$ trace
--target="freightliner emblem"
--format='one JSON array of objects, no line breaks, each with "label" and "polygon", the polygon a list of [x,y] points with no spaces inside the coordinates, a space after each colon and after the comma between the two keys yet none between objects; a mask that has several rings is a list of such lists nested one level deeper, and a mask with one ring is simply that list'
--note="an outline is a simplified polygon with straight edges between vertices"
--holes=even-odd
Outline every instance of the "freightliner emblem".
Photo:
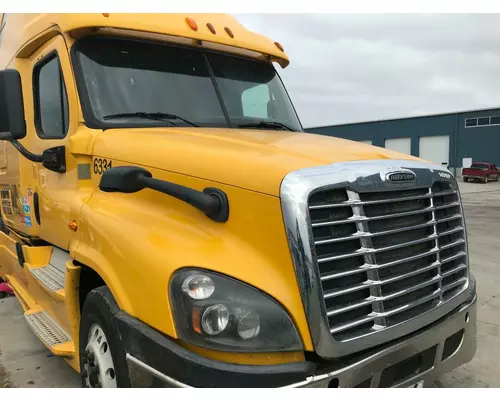
[{"label": "freightliner emblem", "polygon": [[404,182],[413,181],[416,179],[416,175],[413,172],[409,171],[394,171],[386,174],[386,180],[392,182]]}]

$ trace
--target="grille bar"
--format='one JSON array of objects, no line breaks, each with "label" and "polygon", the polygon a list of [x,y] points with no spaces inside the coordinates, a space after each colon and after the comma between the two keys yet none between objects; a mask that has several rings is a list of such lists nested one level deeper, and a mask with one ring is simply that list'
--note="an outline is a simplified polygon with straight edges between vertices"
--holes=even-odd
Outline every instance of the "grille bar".
[{"label": "grille bar", "polygon": [[460,203],[456,202],[453,202],[445,205],[437,206],[434,207],[435,210],[440,210],[449,208],[456,207],[460,206]]},{"label": "grille bar", "polygon": [[349,200],[340,203],[324,204],[308,206],[310,210],[320,209],[335,208],[356,205],[366,205],[383,204],[393,202],[408,201],[412,200],[425,199],[432,197],[432,194],[429,194],[392,199],[377,200],[371,201]]},{"label": "grille bar", "polygon": [[427,266],[417,269],[411,271],[403,274],[394,276],[390,278],[380,281],[380,284],[385,284],[398,281],[404,279],[417,275],[421,274],[421,273],[435,269],[441,266],[441,263],[437,261]]},{"label": "grille bar", "polygon": [[426,223],[417,225],[388,230],[389,231],[375,232],[376,233],[358,231],[351,235],[339,238],[320,240],[314,242],[315,245],[320,245],[358,239],[366,237],[376,237],[391,234],[404,232],[412,230],[424,228],[433,226],[437,224],[437,222],[432,220]]},{"label": "grille bar", "polygon": [[390,214],[379,216],[370,217],[362,216],[354,216],[349,218],[345,220],[337,221],[328,221],[322,222],[312,223],[312,228],[319,227],[337,225],[343,224],[351,222],[374,221],[386,219],[395,218],[420,214],[427,213],[431,212],[435,210],[433,207],[426,207],[428,208],[412,211],[404,212],[402,213]]},{"label": "grille bar", "polygon": [[443,191],[435,192],[433,193],[433,197],[446,196],[452,195],[456,195],[457,193],[457,191],[453,190],[449,190],[447,191]]},{"label": "grille bar", "polygon": [[441,246],[441,250],[445,250],[465,243],[465,240],[463,239],[459,239],[455,241]]},{"label": "grille bar", "polygon": [[[379,265],[378,268],[386,268],[412,261],[414,261],[420,258],[422,258],[430,256],[439,252],[439,249],[436,247],[424,253],[409,257],[398,260],[384,264]],[[374,266],[374,268],[376,267],[378,266]]]},{"label": "grille bar", "polygon": [[443,286],[443,291],[447,291],[452,289],[458,286],[463,285],[467,282],[467,278],[466,277],[462,277],[456,281],[449,284]]},{"label": "grille bar", "polygon": [[[377,264],[364,264],[355,269],[350,270],[337,273],[323,274],[321,276],[321,281],[326,281],[331,279],[335,279],[352,275],[365,272],[371,269],[381,269],[391,267],[400,264],[417,260],[421,258],[427,257],[435,254],[439,252],[439,250],[437,247],[427,252],[410,257],[399,260],[385,264],[375,265]],[[455,257],[451,258],[443,260],[443,264],[446,262],[452,261]],[[465,255],[464,252],[461,256]]]},{"label": "grille bar", "polygon": [[[432,279],[423,282],[417,285],[411,286],[407,288],[391,294],[384,296],[377,296],[376,300],[380,301],[389,300],[396,298],[405,294],[407,294],[430,285],[437,283],[442,279],[441,275],[435,275]],[[328,299],[340,296],[368,288],[372,286],[379,286],[380,282],[368,281],[360,285],[341,290],[335,291],[331,291],[324,294],[324,298]]]},{"label": "grille bar", "polygon": [[331,317],[332,316],[336,315],[362,307],[369,305],[373,303],[378,300],[375,298],[368,298],[366,300],[340,308],[332,309],[327,310],[327,316]]},{"label": "grille bar", "polygon": [[321,258],[317,259],[319,263],[343,259],[351,257],[355,257],[360,255],[380,253],[398,249],[409,246],[434,240],[439,236],[436,234],[432,234],[426,237],[416,240],[395,245],[376,249],[372,248],[367,248],[363,247],[354,253],[344,254],[336,256]]},{"label": "grille bar", "polygon": [[445,264],[451,261],[453,261],[462,257],[465,257],[466,255],[466,253],[462,251],[460,251],[460,252],[452,256],[447,257],[443,259],[441,259],[442,264]]},{"label": "grille bar", "polygon": [[457,214],[447,217],[438,219],[438,223],[440,223],[452,221],[457,219],[461,219],[463,217],[459,214]]},{"label": "grille bar", "polygon": [[380,313],[373,312],[369,316],[352,321],[346,324],[343,324],[329,330],[333,334],[338,333],[357,326],[374,320],[377,318],[394,316],[405,311],[416,307],[424,303],[434,300],[442,295],[442,289],[437,289],[429,295],[421,298],[415,301],[388,312]]},{"label": "grille bar", "polygon": [[468,267],[464,264],[460,264],[460,265],[454,268],[453,269],[442,273],[442,277],[444,278],[448,276],[452,275],[463,270],[467,268]]},{"label": "grille bar", "polygon": [[460,232],[464,231],[462,226],[457,226],[459,227],[452,228],[448,230],[442,232],[438,234],[440,238],[441,237],[449,235]]}]

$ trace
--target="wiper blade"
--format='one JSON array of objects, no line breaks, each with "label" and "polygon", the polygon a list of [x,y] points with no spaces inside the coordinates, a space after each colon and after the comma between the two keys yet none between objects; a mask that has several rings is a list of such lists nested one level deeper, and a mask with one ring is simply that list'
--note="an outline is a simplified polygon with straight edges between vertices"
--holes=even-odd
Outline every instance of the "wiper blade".
[{"label": "wiper blade", "polygon": [[283,123],[271,121],[258,121],[260,122],[251,123],[239,124],[238,127],[240,127],[245,128],[243,127],[252,128],[275,128],[283,129],[291,131],[295,131],[293,129]]},{"label": "wiper blade", "polygon": [[177,125],[170,120],[174,119],[178,119],[194,127],[198,127],[198,125],[183,118],[174,114],[165,113],[157,112],[152,113],[148,112],[135,112],[133,113],[124,113],[112,114],[104,116],[103,119],[107,120],[111,119],[128,118],[138,118],[155,120],[160,121],[165,120],[169,122],[174,126]]}]

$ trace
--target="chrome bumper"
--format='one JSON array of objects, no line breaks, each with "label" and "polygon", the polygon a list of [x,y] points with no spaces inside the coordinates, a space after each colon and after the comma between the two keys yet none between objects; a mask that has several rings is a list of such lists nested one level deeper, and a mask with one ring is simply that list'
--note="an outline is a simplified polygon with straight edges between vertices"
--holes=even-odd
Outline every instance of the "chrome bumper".
[{"label": "chrome bumper", "polygon": [[[291,387],[409,387],[423,381],[425,387],[431,386],[434,381],[444,374],[472,360],[476,352],[477,346],[476,334],[477,296],[475,295],[472,301],[461,306],[457,311],[419,333],[407,339],[358,359],[346,366],[310,377],[303,381],[289,386]],[[402,374],[398,379],[393,379],[395,374]],[[406,367],[408,376],[404,376]],[[412,360],[415,367],[412,367]]]},{"label": "chrome bumper", "polygon": [[[476,351],[476,327],[477,299],[475,292],[472,300],[462,305],[451,314],[405,339],[398,340],[358,357],[350,357],[341,364],[341,360],[336,364],[331,363],[323,370],[318,369],[315,374],[301,381],[285,386],[275,385],[279,387],[408,387],[423,382],[424,387],[429,386],[442,375],[472,360]],[[189,384],[156,369],[127,352],[127,362],[133,387],[194,387]],[[221,381],[221,385],[215,387],[224,387],[224,373],[216,374]],[[240,386],[245,386],[244,380]]]}]

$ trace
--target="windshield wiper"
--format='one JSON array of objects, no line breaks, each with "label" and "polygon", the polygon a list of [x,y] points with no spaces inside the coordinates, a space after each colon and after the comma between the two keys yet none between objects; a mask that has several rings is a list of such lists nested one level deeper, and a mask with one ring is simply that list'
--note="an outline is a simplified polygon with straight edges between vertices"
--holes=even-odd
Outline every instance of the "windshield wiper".
[{"label": "windshield wiper", "polygon": [[293,129],[283,123],[270,121],[258,121],[260,122],[251,123],[239,124],[238,127],[245,128],[275,128],[283,129],[291,131],[295,131]]},{"label": "windshield wiper", "polygon": [[176,124],[169,120],[178,119],[183,121],[188,124],[194,127],[199,127],[198,125],[183,118],[179,116],[173,114],[157,112],[149,113],[151,112],[135,112],[133,113],[123,113],[113,114],[107,115],[103,117],[104,120],[124,118],[136,118],[149,119],[159,121],[165,120],[169,122],[176,127]]}]

